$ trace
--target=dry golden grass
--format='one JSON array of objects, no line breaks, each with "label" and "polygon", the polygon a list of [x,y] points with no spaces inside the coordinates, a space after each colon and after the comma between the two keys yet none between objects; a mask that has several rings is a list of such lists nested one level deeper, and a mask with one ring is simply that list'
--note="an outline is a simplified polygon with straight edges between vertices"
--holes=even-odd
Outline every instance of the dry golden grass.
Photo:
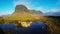
[{"label": "dry golden grass", "polygon": [[[22,14],[17,13],[13,15],[14,16],[4,18],[4,20],[9,21],[10,20],[14,20],[27,21],[32,21],[30,22],[34,21],[38,21],[37,20],[44,22],[49,28],[49,32],[50,30],[52,34],[57,34],[58,32],[59,31],[60,31],[58,27],[55,25],[54,20],[54,19],[49,18],[42,16],[40,16],[35,14],[31,15],[33,14],[24,13],[26,14],[22,13],[24,14],[20,13]],[[26,25],[26,23],[24,24]],[[24,26],[24,25],[23,24],[23,26]],[[27,27],[28,26],[26,26],[26,27]]]}]

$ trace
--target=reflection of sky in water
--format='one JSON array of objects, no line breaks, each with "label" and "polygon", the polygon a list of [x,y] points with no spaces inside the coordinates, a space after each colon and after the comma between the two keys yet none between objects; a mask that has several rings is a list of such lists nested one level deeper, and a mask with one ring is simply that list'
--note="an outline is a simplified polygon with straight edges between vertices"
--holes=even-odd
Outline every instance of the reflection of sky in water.
[{"label": "reflection of sky in water", "polygon": [[31,22],[33,23],[29,26],[31,27],[25,28],[19,28],[21,27],[18,28],[14,27],[14,24],[6,24],[0,25],[2,28],[3,29],[10,31],[14,33],[18,33],[16,34],[21,33],[29,33],[27,34],[31,33],[29,34],[34,33],[32,34],[36,33],[45,34],[47,29],[45,24],[42,22],[37,22],[39,23]]}]

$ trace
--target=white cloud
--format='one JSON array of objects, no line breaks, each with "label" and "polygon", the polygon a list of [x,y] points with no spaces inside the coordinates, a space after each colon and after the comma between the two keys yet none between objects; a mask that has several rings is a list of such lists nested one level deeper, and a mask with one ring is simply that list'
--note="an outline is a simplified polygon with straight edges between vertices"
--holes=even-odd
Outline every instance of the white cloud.
[{"label": "white cloud", "polygon": [[49,10],[46,14],[50,16],[59,16],[60,14],[60,8],[54,8],[50,10]]},{"label": "white cloud", "polygon": [[18,1],[14,0],[13,2],[14,6],[22,4],[23,5],[25,5],[28,9],[37,10],[41,10],[39,11],[46,12],[44,11],[43,10],[44,7],[43,6],[35,7],[35,5],[30,1],[32,0],[16,0]]},{"label": "white cloud", "polygon": [[25,5],[29,3],[29,1],[23,0],[16,0],[18,1],[15,0],[14,3],[14,5],[18,5],[21,4]]},{"label": "white cloud", "polygon": [[[34,4],[31,3],[31,0],[14,0],[13,3],[14,6],[21,4],[25,5],[28,9],[32,9],[39,10],[45,13],[48,12],[57,12],[59,9],[56,8],[50,9],[49,10],[44,8],[43,6],[35,7],[34,9]],[[58,0],[56,4],[59,5],[60,4],[60,0]]]},{"label": "white cloud", "polygon": [[19,5],[21,4],[26,6],[26,8],[27,6],[29,10],[31,7],[32,6],[33,6],[30,0],[14,0],[13,3],[14,6]]},{"label": "white cloud", "polygon": [[14,10],[3,10],[0,12],[0,16],[5,15],[12,14]]},{"label": "white cloud", "polygon": [[43,8],[44,7],[40,6],[35,9],[37,10],[42,10]]},{"label": "white cloud", "polygon": [[60,12],[60,8],[52,8],[54,9],[47,10],[46,14],[47,13],[53,13]]},{"label": "white cloud", "polygon": [[40,6],[35,9],[38,10],[39,10],[43,12],[44,13],[49,12],[49,10],[47,8],[46,10],[44,6]]},{"label": "white cloud", "polygon": [[58,8],[54,9],[49,10],[52,12],[56,12],[60,11],[60,9],[56,9]]},{"label": "white cloud", "polygon": [[45,8],[42,6],[40,6],[35,9],[43,12],[45,12],[43,9]]}]

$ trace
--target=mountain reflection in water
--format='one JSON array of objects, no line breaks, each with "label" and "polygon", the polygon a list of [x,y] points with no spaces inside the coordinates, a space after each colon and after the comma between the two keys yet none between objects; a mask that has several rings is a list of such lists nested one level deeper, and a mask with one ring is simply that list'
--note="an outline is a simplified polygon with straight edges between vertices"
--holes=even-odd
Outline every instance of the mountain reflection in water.
[{"label": "mountain reflection in water", "polygon": [[0,24],[0,26],[3,30],[7,30],[8,31],[12,33],[10,34],[47,34],[47,26],[42,22],[37,22],[39,23],[31,22],[33,23],[29,26],[31,27],[26,28],[22,27],[15,27],[14,24]]}]

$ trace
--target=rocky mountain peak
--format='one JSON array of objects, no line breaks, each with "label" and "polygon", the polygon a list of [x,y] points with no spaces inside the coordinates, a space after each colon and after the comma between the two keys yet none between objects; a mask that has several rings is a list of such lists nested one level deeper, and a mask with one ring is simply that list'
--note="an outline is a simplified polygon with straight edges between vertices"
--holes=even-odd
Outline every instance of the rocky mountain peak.
[{"label": "rocky mountain peak", "polygon": [[15,9],[15,12],[27,11],[28,9],[27,10],[26,6],[22,5],[17,5]]}]

